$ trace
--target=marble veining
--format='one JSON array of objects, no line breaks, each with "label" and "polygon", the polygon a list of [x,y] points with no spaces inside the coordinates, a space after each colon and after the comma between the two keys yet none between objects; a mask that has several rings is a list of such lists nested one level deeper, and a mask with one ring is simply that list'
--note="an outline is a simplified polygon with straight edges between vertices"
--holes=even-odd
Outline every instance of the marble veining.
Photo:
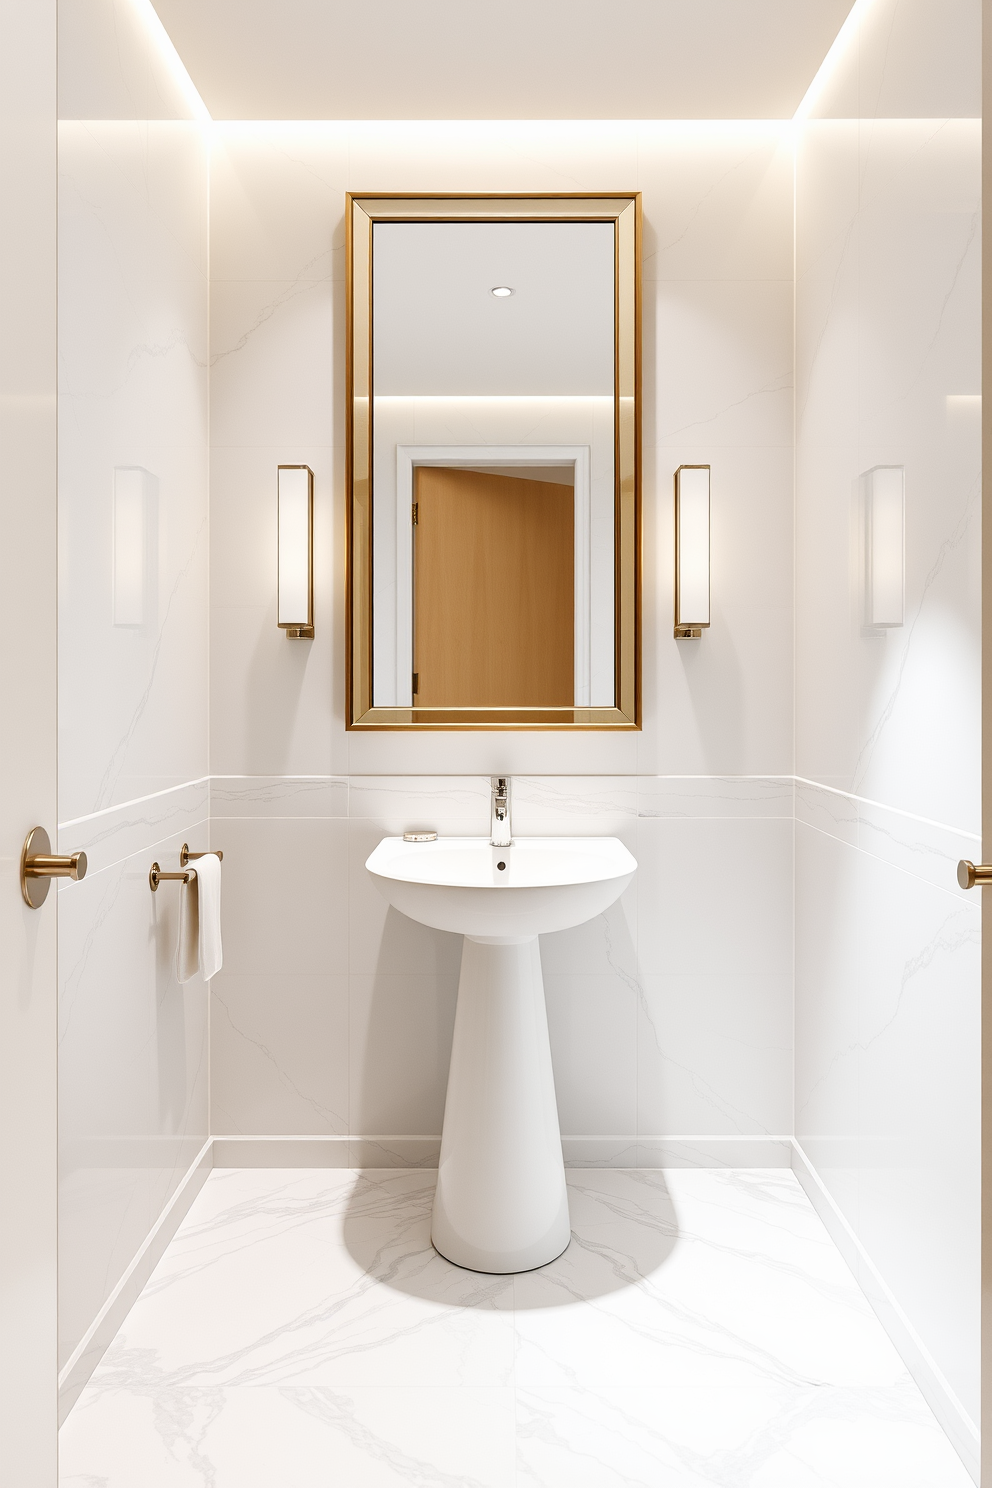
[{"label": "marble veining", "polygon": [[600,1488],[773,1485],[796,1488],[965,1488],[971,1482],[790,1170],[575,1170],[569,1173],[573,1239],[565,1254],[546,1268],[512,1278],[463,1272],[438,1256],[428,1241],[434,1174],[428,1171],[215,1169],[61,1431],[61,1488],[263,1488],[275,1483],[417,1484],[427,1488]]}]

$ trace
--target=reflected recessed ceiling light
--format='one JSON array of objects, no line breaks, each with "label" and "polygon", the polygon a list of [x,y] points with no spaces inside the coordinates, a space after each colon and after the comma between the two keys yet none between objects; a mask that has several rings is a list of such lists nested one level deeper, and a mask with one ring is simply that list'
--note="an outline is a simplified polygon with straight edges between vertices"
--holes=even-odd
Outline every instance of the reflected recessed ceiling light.
[{"label": "reflected recessed ceiling light", "polygon": [[491,294],[495,297],[501,298],[511,296],[514,292],[512,288],[505,286],[496,286],[491,289]]}]

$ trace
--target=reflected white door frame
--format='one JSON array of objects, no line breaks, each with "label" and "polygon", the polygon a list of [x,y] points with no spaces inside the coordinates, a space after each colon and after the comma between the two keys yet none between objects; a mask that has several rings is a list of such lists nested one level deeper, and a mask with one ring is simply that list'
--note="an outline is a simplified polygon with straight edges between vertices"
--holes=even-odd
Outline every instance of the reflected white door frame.
[{"label": "reflected white door frame", "polygon": [[412,706],[413,641],[413,542],[411,512],[415,466],[422,465],[457,467],[559,467],[571,465],[574,470],[574,541],[575,567],[574,590],[574,652],[575,706],[590,706],[594,686],[591,635],[591,458],[589,445],[503,446],[433,446],[397,445],[396,505],[396,622],[394,706]]}]

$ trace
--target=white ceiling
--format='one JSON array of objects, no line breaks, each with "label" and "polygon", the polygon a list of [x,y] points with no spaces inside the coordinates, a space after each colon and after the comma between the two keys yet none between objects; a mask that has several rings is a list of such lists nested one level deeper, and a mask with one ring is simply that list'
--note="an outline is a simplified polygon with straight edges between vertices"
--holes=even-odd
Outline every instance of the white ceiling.
[{"label": "white ceiling", "polygon": [[214,119],[665,119],[790,118],[796,109],[852,5],[852,0],[502,0],[499,5],[473,0],[154,0],[157,11]]},{"label": "white ceiling", "polygon": [[[373,229],[373,359],[375,395],[612,395],[614,371],[614,226],[612,222],[412,223],[377,223]],[[490,291],[497,285],[513,288],[512,296],[497,299]]]}]

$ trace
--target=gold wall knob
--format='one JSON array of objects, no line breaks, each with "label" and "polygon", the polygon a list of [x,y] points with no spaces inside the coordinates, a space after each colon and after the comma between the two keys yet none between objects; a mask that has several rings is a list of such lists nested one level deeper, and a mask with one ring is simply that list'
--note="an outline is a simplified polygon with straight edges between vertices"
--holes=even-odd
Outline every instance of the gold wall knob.
[{"label": "gold wall knob", "polygon": [[957,867],[957,880],[961,889],[971,889],[972,887],[992,884],[992,865],[977,865],[967,860],[961,860]]},{"label": "gold wall knob", "polygon": [[52,854],[50,839],[44,828],[36,827],[28,834],[22,850],[20,868],[20,879],[22,895],[29,907],[36,909],[43,904],[48,894],[51,878],[66,877],[77,881],[85,877],[87,869],[87,858],[84,852],[67,855]]}]

